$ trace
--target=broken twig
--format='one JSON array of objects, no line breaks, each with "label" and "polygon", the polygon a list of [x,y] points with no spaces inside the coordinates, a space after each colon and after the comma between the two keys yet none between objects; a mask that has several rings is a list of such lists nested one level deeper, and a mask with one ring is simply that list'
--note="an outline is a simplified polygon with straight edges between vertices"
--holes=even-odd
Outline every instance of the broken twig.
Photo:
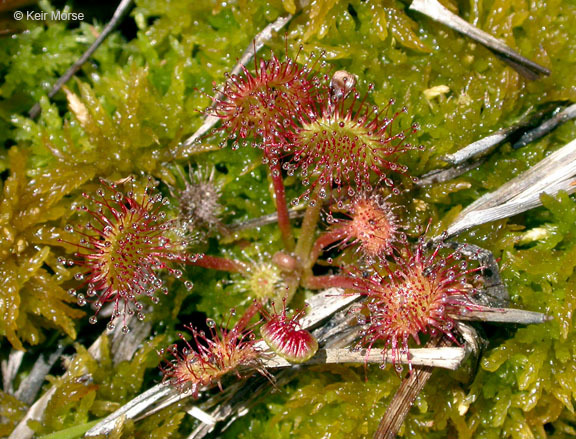
[{"label": "broken twig", "polygon": [[[106,25],[98,37],[82,55],[56,82],[48,94],[48,98],[52,98],[61,88],[81,67],[90,57],[120,22],[126,12],[127,12],[131,5],[133,0],[121,0],[111,19]],[[39,114],[41,110],[40,103],[36,103],[29,112],[29,118],[36,118]]]},{"label": "broken twig", "polygon": [[576,187],[572,184],[576,176],[576,140],[573,141],[551,154],[522,174],[508,182],[496,190],[483,196],[463,210],[446,231],[448,236],[453,236],[471,228],[482,224],[513,216],[541,205],[540,195],[544,193],[554,196],[561,190],[571,193],[576,191]]}]

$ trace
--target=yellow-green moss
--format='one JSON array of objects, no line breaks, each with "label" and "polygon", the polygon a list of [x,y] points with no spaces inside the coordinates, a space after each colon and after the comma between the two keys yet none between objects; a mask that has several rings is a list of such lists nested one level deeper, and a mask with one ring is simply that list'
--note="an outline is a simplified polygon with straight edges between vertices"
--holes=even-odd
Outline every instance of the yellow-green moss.
[{"label": "yellow-green moss", "polygon": [[[484,48],[392,0],[315,1],[298,13],[296,1],[185,1],[138,0],[131,14],[139,30],[131,42],[116,31],[64,90],[49,101],[45,95],[51,84],[74,62],[103,27],[84,22],[74,29],[61,22],[27,22],[28,31],[0,41],[0,138],[0,171],[4,171],[0,205],[0,328],[4,358],[11,348],[25,349],[44,341],[48,352],[62,337],[80,338],[66,376],[49,380],[55,391],[47,407],[44,422],[31,424],[38,435],[50,434],[106,416],[160,378],[152,369],[159,361],[153,349],[175,338],[175,327],[197,310],[218,317],[247,299],[241,294],[230,294],[229,277],[192,268],[184,275],[197,285],[191,294],[177,282],[170,283],[171,293],[150,316],[158,336],[144,343],[132,361],[114,365],[104,340],[99,362],[88,353],[87,346],[94,341],[66,289],[72,285],[72,270],[57,263],[57,257],[72,258],[74,247],[57,241],[82,191],[93,189],[97,177],[116,179],[132,174],[150,174],[174,185],[174,167],[190,159],[202,166],[215,166],[222,189],[225,222],[246,220],[274,211],[269,182],[258,150],[244,148],[199,154],[179,146],[202,122],[201,110],[210,104],[213,82],[220,83],[258,31],[284,13],[297,13],[290,25],[268,44],[281,57],[287,45],[290,56],[303,44],[303,56],[325,49],[327,62],[335,69],[346,69],[357,75],[361,92],[374,82],[375,87],[369,98],[382,107],[393,97],[422,127],[410,141],[425,145],[425,153],[411,153],[402,159],[416,176],[443,164],[438,158],[517,120],[527,109],[552,100],[576,100],[575,69],[576,9],[569,1],[553,0],[539,2],[492,0],[444,3],[467,19],[553,71],[550,77],[528,82]],[[491,345],[480,360],[480,371],[475,374],[436,372],[406,421],[403,437],[520,438],[564,437],[576,434],[573,407],[576,396],[575,329],[576,206],[571,196],[543,197],[544,207],[521,216],[480,227],[460,238],[488,248],[501,258],[502,272],[516,307],[549,313],[555,319],[536,328],[487,327]],[[303,370],[277,393],[265,397],[222,436],[246,438],[326,437],[351,439],[371,436],[399,380],[394,371],[368,366],[366,382],[362,368],[331,367]],[[411,235],[432,216],[437,231],[465,205],[518,174],[576,136],[575,123],[568,123],[543,139],[517,152],[505,145],[484,164],[454,181],[402,194],[397,201],[407,206],[401,215]],[[186,437],[194,422],[173,406],[139,423],[121,422],[111,437]],[[273,225],[198,244],[200,249],[241,258],[241,247],[253,241],[271,254],[280,248],[279,233]],[[25,413],[26,407],[9,395],[0,392],[0,435],[7,435]],[[288,199],[302,192],[299,180],[286,179]],[[39,99],[43,111],[35,122],[26,116],[26,111]],[[222,139],[217,135],[200,140],[205,149],[215,149]],[[530,230],[542,229],[538,241],[531,241]],[[39,6],[47,11],[52,7],[43,0]],[[441,94],[426,92],[436,86]]]}]

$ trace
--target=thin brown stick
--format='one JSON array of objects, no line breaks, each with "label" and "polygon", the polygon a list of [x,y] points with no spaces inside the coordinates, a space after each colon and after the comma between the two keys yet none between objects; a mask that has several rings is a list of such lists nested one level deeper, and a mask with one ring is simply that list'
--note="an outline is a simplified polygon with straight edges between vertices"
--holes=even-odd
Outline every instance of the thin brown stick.
[{"label": "thin brown stick", "polygon": [[[82,55],[58,80],[54,85],[48,94],[48,98],[52,98],[61,88],[81,67],[90,57],[120,22],[124,15],[128,10],[132,4],[132,0],[122,0],[115,11],[113,16],[93,43]],[[36,103],[29,112],[29,118],[36,118],[39,114],[41,110],[40,104]]]},{"label": "thin brown stick", "polygon": [[[431,376],[434,368],[429,366],[415,366],[408,376],[402,382],[392,399],[374,435],[374,439],[392,439],[396,438],[398,432],[415,400],[420,393]],[[444,336],[430,340],[425,347],[445,347],[450,345],[450,340]]]}]

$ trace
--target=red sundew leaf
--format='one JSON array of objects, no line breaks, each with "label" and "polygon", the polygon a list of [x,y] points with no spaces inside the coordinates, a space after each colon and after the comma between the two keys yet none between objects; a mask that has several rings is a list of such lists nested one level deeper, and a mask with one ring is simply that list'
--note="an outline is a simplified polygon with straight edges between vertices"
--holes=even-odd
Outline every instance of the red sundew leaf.
[{"label": "red sundew leaf", "polygon": [[[109,329],[114,329],[114,320],[123,315],[125,323],[127,315],[135,314],[139,319],[143,319],[141,298],[148,296],[155,303],[159,300],[155,293],[159,291],[168,292],[158,271],[166,270],[177,278],[181,276],[181,271],[170,266],[174,262],[183,262],[187,259],[184,253],[185,246],[177,222],[167,219],[161,207],[168,201],[159,194],[151,194],[151,187],[147,186],[142,193],[123,193],[117,190],[115,184],[102,181],[103,187],[97,191],[97,195],[82,194],[93,207],[81,206],[77,209],[86,212],[92,219],[84,225],[66,226],[66,232],[76,232],[75,238],[77,265],[85,267],[85,271],[75,274],[76,280],[84,281],[87,286],[86,296],[71,289],[69,294],[76,295],[81,306],[93,298],[97,313],[89,321],[95,323],[98,312],[106,302],[114,302],[113,320],[108,325]],[[123,331],[128,331],[127,326],[123,326]]]},{"label": "red sundew leaf", "polygon": [[260,307],[260,303],[254,303],[231,330],[216,327],[215,322],[211,319],[207,319],[210,335],[206,334],[189,325],[184,327],[192,333],[192,340],[187,340],[184,334],[178,334],[187,346],[179,352],[175,344],[167,350],[173,357],[172,361],[167,361],[161,368],[164,374],[163,382],[170,384],[181,392],[191,392],[194,398],[198,397],[200,389],[217,385],[222,390],[221,378],[232,372],[242,379],[241,373],[247,371],[257,371],[266,377],[270,377],[261,364],[262,351],[256,346],[257,342],[252,331],[245,328]]},{"label": "red sundew leaf", "polygon": [[[368,311],[365,334],[360,344],[371,348],[374,344],[381,342],[395,353],[396,358],[402,353],[408,352],[408,343],[410,338],[420,345],[420,334],[432,334],[443,333],[451,340],[457,343],[454,333],[455,321],[451,315],[458,315],[474,307],[470,295],[476,280],[472,275],[483,267],[468,269],[468,263],[462,260],[459,251],[441,255],[442,242],[433,251],[426,250],[422,239],[413,250],[406,244],[393,255],[393,263],[383,260],[376,262],[371,268],[374,274],[366,278],[359,275],[354,290],[367,297],[366,307]],[[382,266],[385,272],[381,274]]]},{"label": "red sundew leaf", "polygon": [[295,59],[287,58],[282,62],[273,54],[270,60],[255,59],[255,73],[251,73],[245,66],[241,75],[228,75],[223,91],[224,99],[214,101],[214,105],[208,113],[221,119],[223,124],[220,129],[228,133],[232,140],[251,138],[260,139],[264,145],[283,144],[287,142],[285,126],[297,118],[300,113],[311,114],[315,105],[320,101],[320,93],[324,90],[323,78],[313,72],[319,59],[312,55],[303,66],[297,63],[298,54]]}]

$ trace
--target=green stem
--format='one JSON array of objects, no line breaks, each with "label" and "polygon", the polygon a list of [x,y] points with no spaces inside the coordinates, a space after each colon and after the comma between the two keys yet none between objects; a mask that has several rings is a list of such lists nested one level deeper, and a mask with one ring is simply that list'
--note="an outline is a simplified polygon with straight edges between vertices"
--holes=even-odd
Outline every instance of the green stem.
[{"label": "green stem", "polygon": [[62,430],[45,435],[39,437],[38,439],[73,439],[82,437],[86,432],[101,421],[100,419],[98,420],[92,421],[84,424],[78,425]]},{"label": "green stem", "polygon": [[322,201],[319,196],[320,186],[317,186],[313,193],[310,201],[305,213],[295,251],[297,258],[301,261],[304,268],[309,268],[310,254],[314,241],[317,225],[322,207]]}]

